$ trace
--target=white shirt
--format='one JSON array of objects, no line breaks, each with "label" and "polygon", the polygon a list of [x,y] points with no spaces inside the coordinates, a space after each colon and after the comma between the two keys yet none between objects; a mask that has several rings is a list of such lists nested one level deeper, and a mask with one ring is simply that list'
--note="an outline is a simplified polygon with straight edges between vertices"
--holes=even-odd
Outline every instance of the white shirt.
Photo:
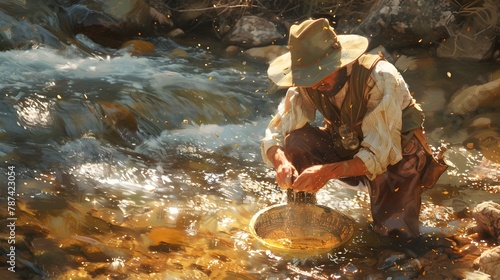
[{"label": "white shirt", "polygon": [[[364,137],[359,151],[355,156],[362,160],[371,174],[369,179],[373,179],[378,175],[386,171],[388,165],[394,164],[401,160],[401,142],[402,110],[414,101],[403,78],[395,67],[389,62],[382,60],[377,63],[370,75],[364,96],[367,101],[367,112],[363,119],[361,127]],[[297,87],[290,87],[287,91],[286,95],[279,105],[277,114],[273,117],[266,130],[261,147],[261,151],[264,161],[267,165],[272,166],[266,155],[267,150],[273,146],[283,146],[283,138],[292,131],[300,128],[315,119],[316,110],[313,104],[309,102],[303,91]],[[341,105],[347,91],[347,82],[336,96],[334,102],[338,109]],[[347,66],[348,75],[351,73],[352,64]]]}]

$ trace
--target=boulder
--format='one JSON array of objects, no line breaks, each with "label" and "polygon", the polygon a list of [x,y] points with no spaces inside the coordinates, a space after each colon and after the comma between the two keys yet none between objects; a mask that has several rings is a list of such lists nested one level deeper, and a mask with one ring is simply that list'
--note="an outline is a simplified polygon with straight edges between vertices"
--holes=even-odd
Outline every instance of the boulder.
[{"label": "boulder", "polygon": [[253,16],[245,16],[238,20],[235,24],[224,36],[223,41],[229,45],[234,45],[246,48],[258,47],[262,46],[271,45],[277,43],[282,43],[283,39],[287,36],[287,31],[281,31],[278,25],[262,17],[251,15]]},{"label": "boulder", "polygon": [[119,48],[126,39],[125,34],[120,31],[121,27],[120,22],[111,16],[99,11],[94,10],[79,4],[64,8],[63,12],[61,12],[60,18],[63,26],[68,26],[70,35],[84,34],[87,37],[94,42],[107,47]]},{"label": "boulder", "polygon": [[349,30],[345,27],[339,26],[338,29],[349,33],[354,33],[366,36],[371,39],[371,46],[385,45],[385,47],[400,48],[418,45],[428,45],[434,42],[439,42],[449,37],[446,27],[447,22],[453,18],[457,8],[451,5],[449,1],[442,0],[432,1],[410,0],[406,1],[384,0],[376,0],[368,13],[368,15],[359,25],[354,28]]},{"label": "boulder", "polygon": [[476,221],[479,228],[487,232],[496,239],[500,242],[500,204],[496,203],[492,201],[484,201],[476,206],[473,210],[473,216]]},{"label": "boulder", "polygon": [[500,107],[500,78],[492,81],[481,85],[474,85],[463,89],[454,94],[451,98],[447,107],[447,113],[455,115],[463,115],[474,112],[480,107],[492,108],[493,109]]},{"label": "boulder", "polygon": [[15,18],[1,11],[0,12],[0,51],[15,49],[26,49],[43,45],[52,47],[58,49],[62,49],[63,45],[57,37],[41,25],[32,23],[28,20],[21,17]]},{"label": "boulder", "polygon": [[498,3],[494,4],[494,0],[487,0],[477,7],[470,7],[469,9],[474,8],[475,12],[467,12],[470,13],[462,24],[451,18],[448,24],[448,28],[450,35],[450,39],[442,42],[437,49],[437,56],[441,57],[466,58],[480,60],[485,60],[490,59],[493,55],[496,35],[500,22],[498,18],[500,14],[500,7]]},{"label": "boulder", "polygon": [[500,279],[500,246],[498,246],[491,249],[484,251],[478,259],[477,262],[479,266],[479,270],[490,275],[491,275],[491,279]]},{"label": "boulder", "polygon": [[155,2],[156,6],[152,7],[144,0],[111,0],[106,1],[101,4],[95,3],[98,1],[92,1],[86,5],[78,4],[65,7],[61,11],[59,16],[63,26],[70,29],[66,32],[73,34],[84,34],[93,41],[105,47],[120,48],[124,42],[139,37],[147,37],[155,35],[155,30],[162,26],[170,30],[173,24],[171,20],[164,15],[166,8],[162,9],[157,1]]}]

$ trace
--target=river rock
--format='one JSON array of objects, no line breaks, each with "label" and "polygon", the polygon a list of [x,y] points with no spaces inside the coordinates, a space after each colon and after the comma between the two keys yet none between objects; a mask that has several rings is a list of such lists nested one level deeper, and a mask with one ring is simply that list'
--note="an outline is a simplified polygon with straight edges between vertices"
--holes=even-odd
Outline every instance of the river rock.
[{"label": "river rock", "polygon": [[447,107],[447,114],[462,115],[474,112],[481,107],[496,109],[500,106],[500,77],[490,82],[480,85],[474,85],[463,89],[454,94],[451,98]]},{"label": "river rock", "polygon": [[468,149],[473,149],[481,151],[484,157],[493,162],[500,163],[500,133],[492,129],[486,128],[488,129],[479,129],[471,133],[463,142],[464,146]]},{"label": "river rock", "polygon": [[100,105],[103,115],[104,115],[103,120],[104,124],[113,130],[120,131],[126,130],[136,134],[138,128],[138,124],[135,117],[128,108],[118,103],[106,102],[103,101],[98,103]]},{"label": "river rock", "polygon": [[364,35],[371,39],[371,46],[383,45],[386,47],[398,48],[419,45],[428,45],[433,42],[439,42],[449,37],[446,27],[447,22],[454,17],[453,13],[456,12],[456,8],[451,5],[450,1],[441,0],[433,1],[410,0],[406,1],[382,0],[376,0],[372,6],[367,17],[356,28],[349,30],[345,30],[346,28],[339,25],[338,30]]},{"label": "river rock", "polygon": [[[456,18],[451,18],[448,22],[448,30],[450,34],[450,38],[441,43],[437,49],[437,56],[442,57],[465,58],[483,60],[491,58],[494,51],[495,41],[498,25],[498,16],[500,13],[500,6],[496,0],[487,0],[485,1],[480,1],[480,5],[476,7],[470,7],[468,12],[465,7],[463,13],[469,13],[466,19],[459,22]],[[472,8],[476,11],[471,12]]]},{"label": "river rock", "polygon": [[168,57],[172,59],[180,58],[187,59],[190,57],[189,53],[185,50],[180,48],[176,48],[172,50],[167,54],[167,58]]},{"label": "river rock", "polygon": [[144,0],[111,0],[100,3],[95,3],[99,1],[90,1],[85,5],[78,4],[66,7],[64,7],[60,15],[63,26],[70,26],[68,32],[75,34],[84,34],[95,42],[107,47],[120,48],[125,41],[130,40],[138,36],[153,36],[156,29],[162,26],[170,29],[173,24],[171,21],[163,12],[167,13],[165,6],[162,10],[160,3],[152,7]]},{"label": "river rock", "polygon": [[245,51],[244,52],[245,55],[267,62],[270,62],[279,56],[287,52],[289,52],[288,51],[287,47],[280,45],[271,45],[269,46],[252,48]]},{"label": "river rock", "polygon": [[479,270],[490,275],[492,279],[500,279],[500,246],[498,246],[491,249],[484,251],[481,255],[477,260],[477,262],[479,266]]},{"label": "river rock", "polygon": [[463,145],[470,150],[480,150],[486,159],[500,164],[500,112],[493,112],[491,113],[480,114],[470,119],[464,121],[463,125],[466,129],[468,134],[467,138],[463,141]]},{"label": "river rock", "polygon": [[477,223],[479,228],[483,229],[500,242],[500,204],[496,203],[492,201],[486,201],[479,204],[474,208],[473,212],[473,216]]},{"label": "river rock", "polygon": [[229,45],[235,45],[248,48],[270,45],[277,42],[282,43],[282,39],[286,37],[286,31],[281,31],[277,24],[261,17],[251,15],[253,16],[245,16],[238,20],[234,26],[224,35],[223,41]]},{"label": "river rock", "polygon": [[39,46],[47,46],[62,50],[63,45],[56,36],[55,36],[42,26],[38,24],[34,24],[25,19],[20,20],[16,19],[11,16],[4,13],[5,12],[0,11],[0,51],[12,49],[22,49],[35,48]]},{"label": "river rock", "polygon": [[75,35],[79,34],[83,34],[94,42],[104,46],[119,48],[125,40],[125,34],[120,32],[120,26],[119,21],[115,19],[111,16],[99,11],[93,10],[83,5],[74,5],[63,9],[60,16],[62,23],[70,28],[69,32]]},{"label": "river rock", "polygon": [[487,113],[478,115],[473,118],[466,120],[465,119],[464,125],[470,133],[478,129],[487,128],[500,128],[500,112],[496,112],[494,113]]},{"label": "river rock", "polygon": [[184,30],[183,30],[179,28],[176,28],[168,32],[165,36],[169,38],[175,38],[185,36],[185,34]]},{"label": "river rock", "polygon": [[148,54],[153,52],[156,48],[154,44],[150,42],[142,40],[129,40],[123,44],[121,48],[125,50],[132,55],[136,56]]}]

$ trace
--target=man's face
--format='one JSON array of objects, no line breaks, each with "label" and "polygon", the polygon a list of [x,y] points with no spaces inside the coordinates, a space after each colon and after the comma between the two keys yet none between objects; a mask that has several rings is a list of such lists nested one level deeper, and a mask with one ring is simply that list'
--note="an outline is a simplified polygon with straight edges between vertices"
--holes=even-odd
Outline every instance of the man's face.
[{"label": "man's face", "polygon": [[340,71],[336,71],[326,77],[316,84],[312,86],[312,88],[317,90],[320,92],[328,92],[332,91],[335,84],[335,81],[337,76]]}]

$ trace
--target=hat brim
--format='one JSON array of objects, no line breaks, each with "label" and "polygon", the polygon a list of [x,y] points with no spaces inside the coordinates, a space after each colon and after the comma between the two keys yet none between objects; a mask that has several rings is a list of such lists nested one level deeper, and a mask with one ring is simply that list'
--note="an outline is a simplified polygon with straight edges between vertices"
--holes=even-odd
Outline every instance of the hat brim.
[{"label": "hat brim", "polygon": [[268,70],[268,76],[276,85],[284,87],[296,86],[307,87],[313,86],[335,71],[358,59],[368,48],[368,39],[362,36],[353,34],[349,34],[347,35],[338,35],[337,37],[342,47],[342,49],[334,55],[328,56],[311,66],[304,68],[297,69],[299,68],[292,69],[291,64],[291,58],[290,51],[278,57],[270,63]]}]

